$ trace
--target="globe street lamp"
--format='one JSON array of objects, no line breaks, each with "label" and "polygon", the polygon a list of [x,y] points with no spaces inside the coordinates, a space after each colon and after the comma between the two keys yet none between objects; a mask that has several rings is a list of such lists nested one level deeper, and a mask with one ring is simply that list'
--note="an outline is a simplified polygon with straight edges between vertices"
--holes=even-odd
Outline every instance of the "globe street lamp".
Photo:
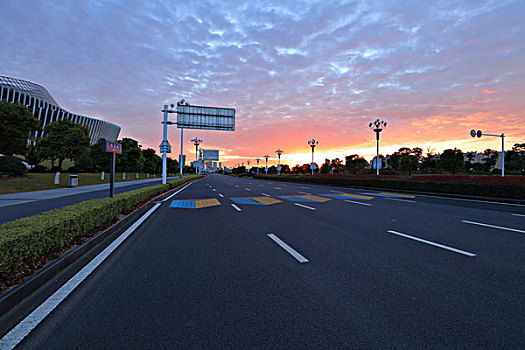
[{"label": "globe street lamp", "polygon": [[279,149],[275,151],[277,153],[278,157],[278,165],[277,169],[278,171],[278,175],[280,175],[281,168],[280,163],[280,157],[284,151],[280,149]]},{"label": "globe street lamp", "polygon": [[376,174],[378,177],[379,173],[380,164],[379,161],[380,161],[379,156],[379,136],[381,131],[387,126],[387,122],[377,119],[375,121],[370,123],[369,126],[376,134],[376,164],[375,162],[376,168]]},{"label": "globe street lamp", "polygon": [[318,143],[319,142],[314,139],[308,141],[308,143],[312,149],[312,159],[311,166],[312,176],[314,173],[314,149]]},{"label": "globe street lamp", "polygon": [[198,148],[199,144],[203,142],[203,140],[202,140],[197,137],[196,137],[190,141],[194,143],[196,150],[196,161],[195,166],[197,170],[198,167],[200,171],[200,166],[199,168],[197,161],[198,163]]},{"label": "globe street lamp", "polygon": [[268,167],[267,162],[268,164],[268,158],[271,156],[267,155],[264,155],[266,156],[262,156],[266,159],[266,165],[265,170],[267,176],[268,173]]},{"label": "globe street lamp", "polygon": [[257,158],[255,159],[257,163],[257,174],[259,174],[259,164],[260,158]]}]

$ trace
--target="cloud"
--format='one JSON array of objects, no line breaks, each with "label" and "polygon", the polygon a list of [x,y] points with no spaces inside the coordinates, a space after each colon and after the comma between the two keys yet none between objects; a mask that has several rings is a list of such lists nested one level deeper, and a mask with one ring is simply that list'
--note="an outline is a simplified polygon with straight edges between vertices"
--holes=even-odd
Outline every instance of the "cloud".
[{"label": "cloud", "polygon": [[[496,129],[517,140],[523,135],[522,125],[525,108],[523,76],[525,72],[522,17],[525,5],[522,1],[449,2],[333,1],[289,1],[239,2],[233,1],[145,2],[137,0],[93,1],[61,2],[0,2],[0,30],[5,38],[0,53],[1,74],[43,84],[63,107],[74,112],[102,118],[123,126],[122,136],[134,137],[147,147],[157,148],[162,134],[160,122],[162,105],[184,98],[194,104],[233,107],[237,109],[237,131],[233,133],[205,131],[185,131],[185,148],[191,152],[190,139],[198,135],[209,145],[241,157],[258,157],[280,147],[285,149],[288,158],[305,151],[305,143],[311,136],[321,140],[319,150],[366,149],[375,139],[366,125],[377,116],[389,121],[389,129],[385,132],[384,145],[409,145],[451,141],[451,146],[476,124]],[[172,144],[179,144],[178,130],[169,129]]]}]

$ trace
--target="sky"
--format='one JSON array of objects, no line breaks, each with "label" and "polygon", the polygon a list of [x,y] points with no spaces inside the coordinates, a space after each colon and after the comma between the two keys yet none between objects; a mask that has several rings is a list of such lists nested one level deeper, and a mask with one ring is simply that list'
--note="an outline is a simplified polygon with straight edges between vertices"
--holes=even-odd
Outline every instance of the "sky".
[{"label": "sky", "polygon": [[[195,149],[190,140],[199,136],[203,149],[219,149],[223,163],[231,166],[270,154],[269,165],[277,162],[276,149],[285,150],[280,161],[292,165],[311,161],[311,150],[307,142],[313,138],[320,142],[315,150],[316,162],[357,153],[370,160],[375,153],[376,139],[368,124],[378,118],[389,122],[381,134],[380,153],[389,154],[404,146],[440,151],[456,147],[466,151],[501,148],[501,137],[470,138],[469,131],[473,129],[495,134],[505,133],[506,149],[525,139],[525,0],[469,1],[329,1],[194,1],[82,0],[58,1],[0,0],[0,75],[31,81],[44,86],[63,108],[71,112],[107,120],[122,127],[120,137],[133,137],[145,148],[157,149],[162,139],[162,106],[184,99],[192,104],[236,108],[236,131],[185,130],[183,146],[189,160],[194,158]],[[180,148],[180,129],[170,125],[168,135],[176,159]]]}]

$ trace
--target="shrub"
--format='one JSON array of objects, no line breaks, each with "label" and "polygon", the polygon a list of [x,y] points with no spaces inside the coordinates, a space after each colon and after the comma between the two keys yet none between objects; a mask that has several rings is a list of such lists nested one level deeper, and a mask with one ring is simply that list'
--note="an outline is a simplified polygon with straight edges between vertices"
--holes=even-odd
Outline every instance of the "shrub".
[{"label": "shrub", "polygon": [[25,176],[27,170],[26,166],[22,162],[22,161],[15,157],[11,156],[2,156],[0,159],[0,174],[6,174],[9,176]]},{"label": "shrub", "polygon": [[170,181],[165,185],[157,185],[119,194],[112,198],[94,199],[36,215],[5,223],[0,225],[0,274],[11,274],[17,272],[22,265],[29,263],[56,249],[58,249],[76,239],[85,235],[114,220],[119,214],[128,212],[136,206],[152,197],[201,176],[191,176]]},{"label": "shrub", "polygon": [[380,177],[354,175],[355,176],[275,176],[257,175],[253,178],[263,178],[281,181],[304,182],[349,187],[362,187],[427,192],[457,194],[488,197],[515,199],[525,199],[525,182],[521,181],[521,177],[514,177],[504,178],[493,176],[474,177],[462,176],[418,176],[412,177],[406,180],[399,177],[379,176]]}]

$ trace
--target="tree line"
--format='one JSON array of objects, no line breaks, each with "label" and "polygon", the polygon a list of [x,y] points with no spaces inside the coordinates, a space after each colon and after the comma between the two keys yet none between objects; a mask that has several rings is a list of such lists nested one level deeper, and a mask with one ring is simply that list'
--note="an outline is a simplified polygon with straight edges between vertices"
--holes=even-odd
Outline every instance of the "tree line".
[{"label": "tree line", "polygon": [[[2,162],[12,164],[20,171],[24,172],[23,165],[14,155],[25,157],[26,162],[33,167],[33,171],[57,171],[68,170],[78,172],[90,172],[109,171],[110,154],[103,152],[103,140],[99,140],[96,144],[90,145],[89,131],[86,127],[66,119],[53,122],[47,125],[42,129],[40,122],[25,106],[0,101],[0,153],[10,158]],[[135,140],[131,138],[124,138],[116,141],[122,145],[122,154],[116,156],[116,170],[120,172],[141,172],[155,174],[160,174],[162,170],[162,158],[151,148],[145,149]],[[178,168],[178,161],[167,157],[167,173],[176,173]],[[74,166],[68,169],[63,169],[63,164],[66,159],[74,162]],[[51,161],[51,166],[50,170],[39,164],[44,161]],[[34,133],[44,131],[44,135],[35,142]]]}]

